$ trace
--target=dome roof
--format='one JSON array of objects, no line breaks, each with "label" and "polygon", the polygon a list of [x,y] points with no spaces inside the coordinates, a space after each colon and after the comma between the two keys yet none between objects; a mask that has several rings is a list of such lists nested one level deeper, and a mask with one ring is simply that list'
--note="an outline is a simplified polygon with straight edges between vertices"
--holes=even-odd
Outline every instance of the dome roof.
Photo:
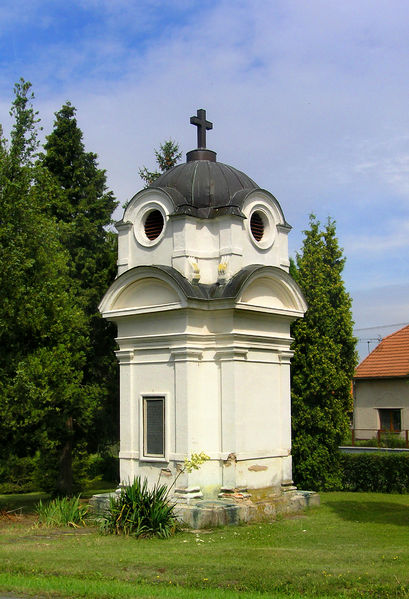
[{"label": "dome roof", "polygon": [[217,162],[213,159],[207,160],[199,155],[199,159],[193,159],[199,151],[192,151],[188,156],[188,162],[174,167],[163,174],[151,184],[150,188],[163,190],[170,195],[175,205],[174,215],[179,214],[186,214],[202,218],[211,218],[223,214],[235,214],[243,217],[241,208],[245,199],[249,193],[259,187],[253,180],[244,173],[228,165]]}]

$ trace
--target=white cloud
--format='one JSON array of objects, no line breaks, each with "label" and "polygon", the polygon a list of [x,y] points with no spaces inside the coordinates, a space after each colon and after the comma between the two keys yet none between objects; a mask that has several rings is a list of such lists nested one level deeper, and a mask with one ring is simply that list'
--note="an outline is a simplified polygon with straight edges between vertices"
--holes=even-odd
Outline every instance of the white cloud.
[{"label": "white cloud", "polygon": [[[121,202],[127,200],[142,186],[136,169],[143,164],[153,167],[153,149],[169,136],[179,141],[184,153],[195,146],[195,133],[188,121],[197,108],[206,108],[214,127],[207,140],[220,159],[244,171],[279,198],[288,221],[294,226],[291,245],[297,247],[311,210],[323,220],[329,214],[337,220],[341,241],[348,257],[347,277],[370,287],[373,271],[367,264],[388,254],[390,264],[407,249],[409,213],[409,118],[406,101],[409,96],[409,4],[402,0],[363,0],[359,3],[289,0],[256,3],[250,0],[184,1],[78,0],[72,4],[39,0],[19,1],[12,7],[11,0],[4,1],[0,16],[7,14],[7,28],[17,27],[18,13],[25,13],[25,23],[42,18],[41,28],[58,25],[58,12],[51,10],[56,5],[81,10],[88,19],[69,35],[37,41],[38,45],[23,64],[18,47],[2,70],[0,81],[0,121],[6,122],[13,81],[21,75],[33,81],[46,132],[51,129],[53,114],[68,98],[77,107],[79,125],[83,129],[87,148],[99,153],[101,166],[108,170],[109,182]],[[386,263],[378,266],[378,278],[391,276]],[[407,275],[393,271],[394,280]]]},{"label": "white cloud", "polygon": [[382,232],[382,224],[378,222],[378,232],[369,234],[358,234],[355,232],[353,236],[345,239],[345,248],[348,253],[360,252],[373,253],[385,253],[391,250],[403,250],[409,247],[409,220],[404,221],[398,221],[390,223],[388,232]]}]

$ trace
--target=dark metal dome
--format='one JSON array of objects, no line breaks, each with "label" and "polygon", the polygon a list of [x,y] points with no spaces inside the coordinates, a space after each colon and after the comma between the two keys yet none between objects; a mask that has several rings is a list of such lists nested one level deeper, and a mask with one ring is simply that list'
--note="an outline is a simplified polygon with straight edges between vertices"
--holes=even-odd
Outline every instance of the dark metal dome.
[{"label": "dark metal dome", "polygon": [[188,156],[188,162],[174,167],[163,174],[151,184],[149,188],[157,188],[161,189],[170,195],[175,205],[174,215],[181,214],[187,214],[201,218],[211,218],[223,214],[235,214],[243,217],[241,208],[245,199],[249,193],[259,187],[253,180],[244,173],[228,165],[203,158],[196,160]]}]

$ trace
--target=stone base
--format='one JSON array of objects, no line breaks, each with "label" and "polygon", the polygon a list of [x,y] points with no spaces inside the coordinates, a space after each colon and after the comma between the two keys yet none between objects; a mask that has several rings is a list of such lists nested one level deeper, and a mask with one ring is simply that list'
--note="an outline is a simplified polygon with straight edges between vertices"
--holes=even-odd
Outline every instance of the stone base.
[{"label": "stone base", "polygon": [[199,487],[194,487],[190,488],[176,488],[172,496],[172,501],[177,504],[190,504],[192,500],[202,499],[203,495]]},{"label": "stone base", "polygon": [[93,513],[100,515],[103,515],[105,511],[109,508],[111,498],[118,496],[116,492],[111,492],[113,493],[108,493],[96,494],[91,497],[89,501],[89,504]]},{"label": "stone base", "polygon": [[[309,491],[300,491],[294,488],[275,493],[273,489],[249,492],[226,490],[219,495],[219,499],[210,500],[191,497],[185,497],[186,501],[180,495],[175,493],[172,498],[175,503],[175,513],[178,519],[183,525],[195,529],[210,528],[234,524],[275,520],[280,515],[291,515],[302,511],[306,508],[320,506],[320,498],[317,492]],[[96,512],[101,513],[109,506],[110,497],[115,496],[115,492],[95,495],[90,499],[90,504]]]},{"label": "stone base", "polygon": [[320,498],[316,492],[308,491],[299,491],[295,490],[259,498],[257,494],[240,492],[220,494],[218,500],[202,500],[192,501],[188,504],[178,504],[175,511],[179,520],[187,526],[195,529],[210,528],[232,524],[267,521],[275,520],[280,515],[289,515],[298,513],[306,508],[320,505]]}]

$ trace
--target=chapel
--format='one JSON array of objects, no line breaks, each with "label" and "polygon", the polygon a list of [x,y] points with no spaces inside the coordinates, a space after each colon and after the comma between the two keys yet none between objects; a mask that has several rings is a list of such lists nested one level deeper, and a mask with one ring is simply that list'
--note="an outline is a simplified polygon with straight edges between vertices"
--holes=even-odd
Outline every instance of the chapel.
[{"label": "chapel", "polygon": [[118,330],[116,355],[120,365],[120,476],[122,484],[127,484],[137,475],[146,476],[153,485],[159,478],[171,484],[191,454],[204,452],[210,459],[197,470],[185,472],[177,479],[176,492],[182,498],[214,497],[233,491],[271,488],[278,494],[292,488],[290,375],[291,345],[290,324],[305,313],[306,304],[301,291],[289,273],[287,236],[291,228],[277,199],[268,191],[259,187],[247,174],[216,160],[216,152],[206,148],[206,132],[213,128],[201,108],[189,121],[197,127],[197,148],[187,153],[186,162],[172,168],[132,198],[116,226],[118,233],[118,274],[99,305],[103,317],[115,322]]}]

